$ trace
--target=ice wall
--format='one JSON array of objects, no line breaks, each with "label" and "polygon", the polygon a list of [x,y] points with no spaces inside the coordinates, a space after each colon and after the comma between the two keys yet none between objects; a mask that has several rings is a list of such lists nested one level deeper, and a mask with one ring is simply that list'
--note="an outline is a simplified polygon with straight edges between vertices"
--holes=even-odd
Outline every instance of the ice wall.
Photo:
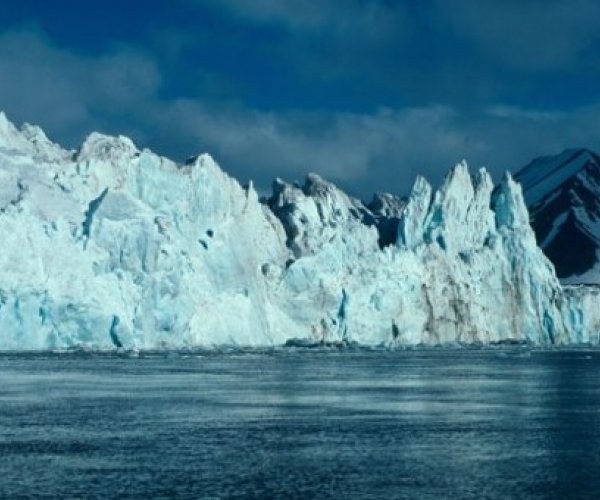
[{"label": "ice wall", "polygon": [[0,113],[0,349],[49,349],[78,346],[101,349],[124,348],[179,348],[221,345],[274,345],[292,338],[388,345],[520,341],[539,343],[598,342],[600,297],[586,291],[564,293],[555,276],[553,267],[537,247],[519,186],[508,175],[495,190],[489,175],[482,169],[472,178],[465,163],[457,164],[437,191],[419,177],[407,201],[389,195],[378,197],[368,206],[342,192],[332,184],[311,173],[302,187],[276,180],[270,200],[261,202],[252,186],[243,187],[222,171],[209,155],[201,155],[181,165],[137,147],[127,138],[91,134],[78,151],[66,151],[49,141],[39,128],[26,125],[18,130]]}]

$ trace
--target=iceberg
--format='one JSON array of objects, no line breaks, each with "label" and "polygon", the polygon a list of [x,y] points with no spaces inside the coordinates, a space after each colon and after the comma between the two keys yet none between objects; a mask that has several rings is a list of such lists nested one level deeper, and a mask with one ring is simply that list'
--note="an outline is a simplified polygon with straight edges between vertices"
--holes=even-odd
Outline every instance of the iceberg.
[{"label": "iceberg", "polygon": [[562,288],[553,267],[537,245],[519,184],[507,175],[496,188],[484,168],[471,176],[465,161],[455,166],[437,191],[420,176],[407,199],[381,194],[366,205],[315,174],[309,174],[302,187],[276,179],[270,198],[260,199],[252,184],[242,186],[224,171],[205,153],[180,164],[145,149],[141,150],[128,138],[92,133],[77,151],[68,151],[50,141],[40,128],[26,125],[18,129],[0,112],[0,350],[39,350],[84,347],[94,349],[143,349],[281,345],[299,339],[307,345],[355,343],[386,346],[521,342],[544,345],[597,342],[600,331],[600,292],[586,287]]}]

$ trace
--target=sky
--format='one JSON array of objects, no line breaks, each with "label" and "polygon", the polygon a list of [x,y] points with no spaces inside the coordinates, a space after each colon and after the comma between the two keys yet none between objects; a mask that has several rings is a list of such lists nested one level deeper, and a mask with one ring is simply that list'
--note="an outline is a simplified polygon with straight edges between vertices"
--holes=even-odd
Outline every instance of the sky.
[{"label": "sky", "polygon": [[13,122],[39,124],[54,141],[76,149],[91,131],[128,135],[138,144],[179,161],[207,151],[224,169],[244,183],[251,179],[265,193],[274,177],[301,181],[307,172],[316,172],[364,200],[376,191],[406,194],[418,173],[438,184],[453,164],[465,158],[473,170],[485,165],[497,179],[506,170],[514,172],[537,156],[558,153],[567,147],[587,147],[600,152],[600,2],[593,0],[241,0],[0,0],[0,107]]}]

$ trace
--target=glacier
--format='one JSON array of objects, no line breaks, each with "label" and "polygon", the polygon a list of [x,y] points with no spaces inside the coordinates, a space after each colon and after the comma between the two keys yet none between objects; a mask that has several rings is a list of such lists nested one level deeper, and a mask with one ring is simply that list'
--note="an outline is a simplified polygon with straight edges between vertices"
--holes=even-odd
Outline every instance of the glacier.
[{"label": "glacier", "polygon": [[145,149],[140,150],[129,138],[91,133],[77,151],[66,150],[50,141],[40,128],[26,124],[18,129],[0,112],[0,350],[40,350],[82,347],[93,349],[180,349],[221,346],[274,346],[302,338],[304,342],[399,346],[516,342],[549,345],[579,343],[598,344],[600,332],[600,290],[589,287],[562,287],[553,267],[537,245],[519,184],[508,173],[496,187],[484,168],[471,176],[465,161],[455,165],[437,191],[420,176],[406,199],[380,194],[366,205],[315,174],[309,174],[303,186],[275,179],[270,197],[261,199],[251,183],[244,187],[223,171],[209,155],[203,154],[179,164]]}]

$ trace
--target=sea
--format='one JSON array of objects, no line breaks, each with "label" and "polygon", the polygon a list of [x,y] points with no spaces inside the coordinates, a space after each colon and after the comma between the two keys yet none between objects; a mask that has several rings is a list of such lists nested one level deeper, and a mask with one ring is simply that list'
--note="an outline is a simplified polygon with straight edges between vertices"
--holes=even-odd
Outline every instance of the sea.
[{"label": "sea", "polygon": [[541,350],[513,346],[483,349],[438,348],[405,350],[317,349],[230,350],[198,352],[98,353],[83,352],[0,354],[0,498],[28,498],[369,498],[460,499],[595,498],[600,497],[600,351],[595,349]]}]

